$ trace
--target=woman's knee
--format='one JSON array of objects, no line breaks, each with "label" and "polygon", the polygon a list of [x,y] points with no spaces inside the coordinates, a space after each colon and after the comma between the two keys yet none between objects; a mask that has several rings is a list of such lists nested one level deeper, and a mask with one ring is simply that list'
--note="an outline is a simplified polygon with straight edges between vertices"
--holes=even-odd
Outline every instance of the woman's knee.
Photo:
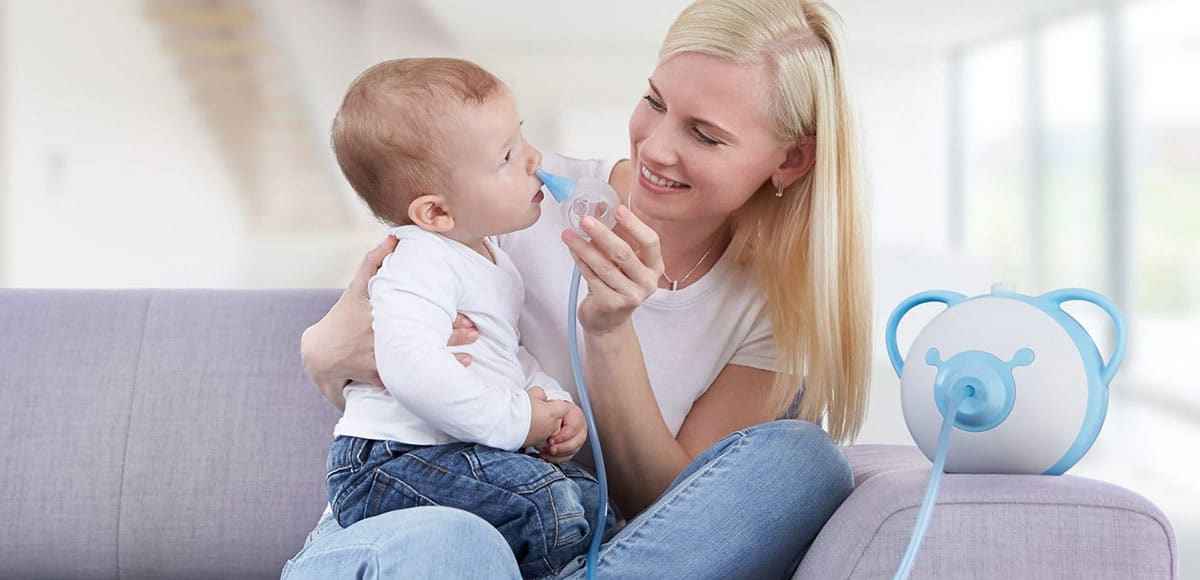
[{"label": "woman's knee", "polygon": [[289,563],[284,575],[287,579],[314,578],[462,577],[483,573],[501,577],[520,577],[511,551],[501,534],[483,519],[466,511],[438,506],[429,506],[394,511],[361,520],[355,524],[322,537],[308,546]]},{"label": "woman's knee", "polygon": [[745,429],[742,444],[748,446],[755,461],[763,465],[765,470],[775,472],[788,480],[789,488],[806,488],[809,493],[822,495],[839,504],[853,491],[853,474],[848,461],[841,450],[820,426],[810,422],[795,420],[778,420]]}]

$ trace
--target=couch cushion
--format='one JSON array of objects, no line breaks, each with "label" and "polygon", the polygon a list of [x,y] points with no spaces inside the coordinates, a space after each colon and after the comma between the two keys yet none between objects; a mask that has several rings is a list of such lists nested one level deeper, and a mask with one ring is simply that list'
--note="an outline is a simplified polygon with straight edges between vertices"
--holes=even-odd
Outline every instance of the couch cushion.
[{"label": "couch cushion", "polygon": [[284,563],[300,546],[324,506],[324,460],[337,414],[308,381],[299,360],[298,343],[303,329],[323,315],[336,298],[337,291],[4,291],[0,291],[0,403],[6,411],[0,430],[6,444],[0,452],[7,468],[0,478],[0,577],[147,578],[227,577],[276,579]]},{"label": "couch cushion", "polygon": [[[915,578],[1173,578],[1179,568],[1174,534],[1165,515],[1145,498],[1113,484],[1072,476],[951,474],[944,476],[927,535],[911,576]],[[913,446],[868,445],[845,449],[855,471],[856,489],[823,528],[797,571],[796,578],[885,578],[894,575],[910,539],[930,473],[930,462]]]},{"label": "couch cushion", "polygon": [[54,576],[81,578],[117,576],[120,497],[131,401],[150,291],[96,292],[5,290],[0,292],[0,440],[0,522],[0,577],[36,578],[52,568]]}]

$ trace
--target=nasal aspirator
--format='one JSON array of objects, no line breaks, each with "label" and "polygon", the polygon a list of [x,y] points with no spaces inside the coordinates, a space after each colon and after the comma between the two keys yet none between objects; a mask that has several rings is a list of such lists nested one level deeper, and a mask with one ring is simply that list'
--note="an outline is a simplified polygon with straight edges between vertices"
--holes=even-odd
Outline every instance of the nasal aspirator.
[{"label": "nasal aspirator", "polygon": [[[886,342],[888,356],[901,382],[901,400],[906,423],[916,444],[934,465],[909,545],[894,578],[904,580],[912,571],[930,521],[943,472],[1061,475],[1081,459],[1097,438],[1107,410],[1109,386],[1123,358],[1126,341],[1125,321],[1119,309],[1099,293],[1079,288],[1060,289],[1037,296],[1019,294],[1006,284],[995,284],[990,293],[973,297],[944,290],[927,291],[907,298],[893,312],[887,323]],[[1115,344],[1106,362],[1089,333],[1061,305],[1070,301],[1089,302],[1110,315],[1115,333]],[[913,307],[934,302],[948,306],[922,329],[903,358],[896,335],[901,320]]]},{"label": "nasal aspirator", "polygon": [[615,211],[620,202],[615,190],[603,181],[590,178],[575,180],[538,170],[536,174],[558,203],[563,213],[564,220],[573,230],[586,239],[591,239],[580,226],[579,221],[586,216],[591,216],[609,228],[614,227],[616,222]]},{"label": "nasal aspirator", "polygon": [[[576,384],[582,409],[585,415],[599,488],[599,500],[596,521],[597,529],[593,531],[587,558],[587,580],[595,580],[599,549],[603,538],[608,505],[608,487],[599,438],[578,354],[577,310],[580,280],[579,270],[576,266],[573,271],[567,308],[568,332],[568,343],[574,379]],[[588,178],[575,180],[538,170],[536,173],[562,209],[564,221],[577,233],[585,239],[591,239],[579,224],[583,217],[590,216],[611,229],[616,224],[615,213],[620,202],[616,193],[606,182]]]}]

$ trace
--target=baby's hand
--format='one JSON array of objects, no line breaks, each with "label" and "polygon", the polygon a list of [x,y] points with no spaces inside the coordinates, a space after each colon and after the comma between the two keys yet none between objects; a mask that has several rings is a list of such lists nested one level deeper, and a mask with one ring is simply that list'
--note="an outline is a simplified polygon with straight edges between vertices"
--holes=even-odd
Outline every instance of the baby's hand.
[{"label": "baby's hand", "polygon": [[564,418],[572,408],[577,408],[570,402],[558,400],[548,400],[542,388],[534,386],[527,390],[531,407],[531,421],[526,440],[523,446],[539,446],[545,443],[550,436],[560,430],[564,422]]},{"label": "baby's hand", "polygon": [[561,427],[549,437],[547,444],[539,448],[540,456],[545,461],[558,464],[572,459],[582,447],[587,438],[587,429],[586,420],[581,408],[571,403],[570,409],[563,418]]}]

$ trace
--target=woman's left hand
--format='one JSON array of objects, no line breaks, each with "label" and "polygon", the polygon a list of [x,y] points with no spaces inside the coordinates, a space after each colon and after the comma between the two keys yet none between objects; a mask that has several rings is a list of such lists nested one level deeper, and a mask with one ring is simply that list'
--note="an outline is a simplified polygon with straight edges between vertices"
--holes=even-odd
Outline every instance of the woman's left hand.
[{"label": "woman's left hand", "polygon": [[570,229],[564,231],[562,238],[569,248],[582,276],[587,282],[588,294],[579,307],[579,322],[590,334],[604,334],[629,321],[633,311],[656,290],[664,269],[659,239],[657,233],[633,214],[627,207],[622,205],[616,211],[617,225],[611,230],[589,216],[580,221],[582,227],[592,240],[587,241]]}]

